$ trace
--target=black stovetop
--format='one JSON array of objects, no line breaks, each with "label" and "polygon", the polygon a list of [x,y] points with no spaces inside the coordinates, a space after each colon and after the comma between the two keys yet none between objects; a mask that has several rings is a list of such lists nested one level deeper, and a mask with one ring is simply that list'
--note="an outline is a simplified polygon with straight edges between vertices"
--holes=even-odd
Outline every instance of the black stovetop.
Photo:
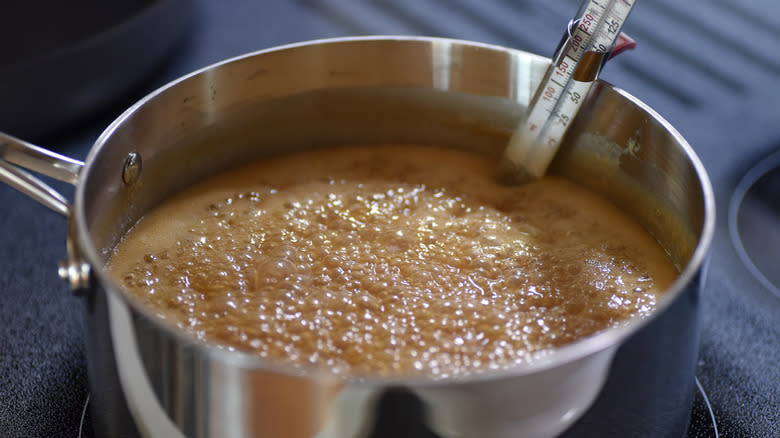
[{"label": "black stovetop", "polygon": [[[777,289],[780,251],[780,170],[760,178],[761,170],[748,172],[780,149],[780,12],[775,0],[648,0],[638,2],[624,30],[637,40],[638,48],[610,62],[601,76],[638,97],[675,125],[699,154],[712,179],[718,208],[716,237],[703,296],[703,323],[697,378],[709,402],[698,396],[689,437],[716,437],[708,406],[712,408],[720,437],[780,437],[780,293]],[[191,3],[198,10],[184,41],[141,85],[101,106],[97,112],[54,132],[41,125],[41,135],[33,140],[67,155],[82,159],[103,128],[129,104],[153,89],[185,73],[231,56],[284,43],[327,37],[367,34],[395,34],[455,37],[503,45],[550,55],[565,25],[577,6],[578,0],[317,0],[219,1],[199,0]],[[65,255],[66,220],[7,187],[0,185],[0,376],[0,436],[21,437],[78,436],[83,407],[88,395],[79,299],[72,296],[57,274],[57,264]],[[780,167],[780,156],[774,156],[764,170]],[[744,191],[745,202],[737,202]],[[68,187],[56,185],[67,194]]]}]

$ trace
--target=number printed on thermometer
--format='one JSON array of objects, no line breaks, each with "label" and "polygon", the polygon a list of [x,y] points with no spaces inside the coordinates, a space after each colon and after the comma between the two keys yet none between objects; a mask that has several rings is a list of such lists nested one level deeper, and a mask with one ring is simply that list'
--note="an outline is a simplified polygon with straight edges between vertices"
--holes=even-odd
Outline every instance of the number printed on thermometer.
[{"label": "number printed on thermometer", "polygon": [[554,62],[548,69],[534,99],[531,104],[526,122],[520,126],[515,134],[507,151],[509,158],[514,162],[523,165],[532,175],[542,176],[557,150],[557,147],[577,113],[598,74],[600,68],[614,44],[633,4],[633,0],[591,0],[580,17],[569,25],[567,39],[554,58]]}]

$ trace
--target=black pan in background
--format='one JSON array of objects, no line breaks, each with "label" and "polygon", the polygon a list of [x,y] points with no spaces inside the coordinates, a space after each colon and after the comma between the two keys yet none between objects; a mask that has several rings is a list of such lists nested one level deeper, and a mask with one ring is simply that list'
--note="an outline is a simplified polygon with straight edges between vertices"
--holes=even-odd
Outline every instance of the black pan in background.
[{"label": "black pan in background", "polygon": [[110,101],[127,92],[164,60],[191,25],[195,14],[195,4],[187,0],[82,0],[77,2],[54,0],[5,0],[0,8],[3,23],[0,27],[0,130],[18,137],[34,140],[88,116]]}]

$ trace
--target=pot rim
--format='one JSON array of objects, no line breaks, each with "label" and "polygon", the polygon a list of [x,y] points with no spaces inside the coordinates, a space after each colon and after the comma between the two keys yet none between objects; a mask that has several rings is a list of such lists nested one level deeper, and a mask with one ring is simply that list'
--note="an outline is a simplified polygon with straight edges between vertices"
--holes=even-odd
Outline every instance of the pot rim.
[{"label": "pot rim", "polygon": [[[528,360],[498,369],[488,369],[450,376],[436,376],[415,374],[396,376],[377,376],[335,373],[319,367],[294,365],[266,360],[248,352],[230,350],[215,343],[200,340],[157,317],[145,306],[122,291],[105,269],[98,249],[90,239],[84,206],[85,200],[85,188],[81,176],[76,186],[72,218],[76,228],[76,243],[98,282],[110,293],[144,316],[179,342],[216,361],[247,369],[316,378],[325,378],[385,385],[412,385],[419,386],[477,382],[537,373],[571,363],[619,345],[626,338],[648,324],[671,305],[704,266],[711,246],[715,228],[715,201],[712,186],[703,164],[693,149],[676,129],[657,112],[627,92],[600,79],[600,83],[617,93],[658,121],[671,135],[684,151],[696,173],[703,195],[703,225],[696,246],[688,262],[658,302],[654,311],[649,316],[638,316],[628,319],[621,324],[549,351],[544,351]],[[493,51],[516,53],[550,62],[549,58],[523,51],[496,45],[457,39],[413,36],[378,36],[344,37],[310,40],[263,49],[232,57],[209,65],[177,78],[153,91],[128,108],[104,130],[88,153],[81,175],[88,175],[94,167],[99,165],[96,161],[100,151],[114,132],[141,107],[165,91],[190,78],[233,62],[269,53],[291,50],[304,46],[348,44],[354,43],[419,42],[425,43],[438,42],[482,48]]]}]

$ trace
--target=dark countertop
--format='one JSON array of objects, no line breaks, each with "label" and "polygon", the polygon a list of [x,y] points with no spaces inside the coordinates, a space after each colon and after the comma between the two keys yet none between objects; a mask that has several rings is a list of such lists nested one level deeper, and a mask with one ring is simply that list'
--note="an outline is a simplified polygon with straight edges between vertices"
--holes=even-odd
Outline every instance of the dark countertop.
[{"label": "dark countertop", "polygon": [[[683,3],[672,0],[639,1],[625,29],[639,42],[637,50],[621,55],[606,67],[603,77],[645,101],[678,128],[699,154],[712,178],[718,207],[718,223],[703,301],[703,327],[697,376],[710,401],[722,437],[780,437],[780,296],[751,274],[734,245],[730,232],[729,207],[742,175],[764,158],[780,148],[780,112],[775,104],[780,96],[780,11],[771,0],[754,1],[716,0]],[[185,37],[161,64],[131,88],[64,128],[48,131],[44,125],[32,141],[82,160],[98,135],[111,120],[144,94],[185,73],[226,58],[275,45],[318,38],[360,34],[410,34],[455,37],[505,45],[549,55],[577,4],[573,1],[447,0],[380,0],[361,2],[332,0],[192,1],[196,12]],[[0,185],[0,356],[0,437],[78,437],[82,410],[88,394],[81,320],[81,303],[57,276],[57,263],[65,257],[66,220],[6,186]],[[768,191],[769,218],[757,239],[775,248],[780,228],[779,191]],[[705,404],[699,399],[694,422],[707,422]],[[692,432],[691,436],[715,436],[706,425]],[[73,191],[63,183],[54,185],[69,197]]]}]

